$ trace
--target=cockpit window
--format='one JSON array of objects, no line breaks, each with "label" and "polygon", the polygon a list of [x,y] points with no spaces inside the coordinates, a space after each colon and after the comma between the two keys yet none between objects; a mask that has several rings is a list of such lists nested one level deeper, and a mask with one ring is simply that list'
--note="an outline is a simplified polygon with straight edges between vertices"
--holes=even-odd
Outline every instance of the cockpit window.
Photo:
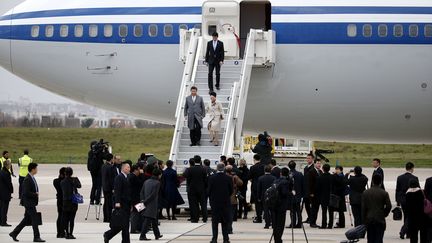
[{"label": "cockpit window", "polygon": [[38,26],[32,26],[31,31],[31,35],[34,39],[35,38],[39,36],[40,27]]},{"label": "cockpit window", "polygon": [[76,25],[74,29],[74,33],[75,37],[82,37],[83,35],[83,25]]},{"label": "cockpit window", "polygon": [[54,33],[54,26],[52,25],[47,25],[45,28],[45,36],[49,38],[53,37]]}]

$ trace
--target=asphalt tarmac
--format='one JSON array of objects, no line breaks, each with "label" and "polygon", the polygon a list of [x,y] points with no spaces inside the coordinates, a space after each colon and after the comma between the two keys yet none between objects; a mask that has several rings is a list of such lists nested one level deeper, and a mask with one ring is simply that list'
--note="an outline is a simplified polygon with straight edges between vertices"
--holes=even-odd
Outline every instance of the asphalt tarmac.
[{"label": "asphalt tarmac", "polygon": [[[52,184],[53,179],[57,177],[59,167],[67,165],[39,165],[39,172],[36,176],[40,190],[40,202],[37,208],[42,214],[44,224],[40,227],[41,237],[49,242],[59,242],[94,243],[103,242],[103,232],[109,229],[108,224],[102,222],[102,214],[100,220],[96,220],[93,206],[86,221],[85,218],[89,203],[88,198],[91,186],[91,178],[84,165],[72,165],[74,176],[78,176],[84,187],[79,192],[85,196],[85,203],[79,206],[75,223],[75,234],[76,240],[56,239],[56,227],[55,223],[57,215],[56,207],[55,190]],[[177,221],[171,221],[161,220],[160,230],[164,237],[157,242],[209,242],[211,238],[211,222],[192,224],[187,221],[188,214],[183,211]],[[271,229],[264,229],[264,224],[253,224],[251,218],[255,212],[251,212],[247,220],[242,219],[233,223],[234,234],[230,236],[231,242],[269,242],[272,233]],[[346,212],[346,229],[313,229],[305,225],[306,234],[309,242],[339,242],[346,239],[344,234],[350,227],[351,222],[349,212]],[[23,217],[25,208],[19,206],[18,195],[18,178],[13,178],[14,190],[13,198],[10,204],[8,223],[14,227],[0,227],[0,243],[13,242],[8,235]],[[403,173],[405,169],[385,168],[385,185],[394,206],[396,205],[394,198],[397,176]],[[410,240],[401,240],[398,233],[401,226],[401,221],[393,221],[391,215],[387,219],[387,228],[385,235],[384,242],[407,242]],[[432,168],[428,169],[416,169],[414,173],[419,178],[422,188],[427,177],[432,176]],[[18,238],[22,242],[32,242],[33,236],[31,227],[26,227]],[[294,229],[294,242],[306,242],[304,234],[302,229]],[[291,228],[284,231],[284,242],[292,242]],[[363,173],[369,177],[372,173],[372,168],[366,168]],[[138,242],[139,235],[131,235],[131,242]],[[121,242],[120,234],[110,242]],[[154,240],[154,236],[149,233],[147,237]],[[222,242],[221,232],[218,241]],[[291,221],[287,219],[287,225]],[[317,223],[321,222],[319,217]],[[366,240],[359,241],[366,242]]]}]

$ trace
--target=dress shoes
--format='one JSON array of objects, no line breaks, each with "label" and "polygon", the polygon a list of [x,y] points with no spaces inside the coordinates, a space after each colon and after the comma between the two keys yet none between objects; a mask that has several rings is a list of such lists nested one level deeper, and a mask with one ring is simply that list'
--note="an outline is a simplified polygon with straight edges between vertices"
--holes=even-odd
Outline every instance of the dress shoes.
[{"label": "dress shoes", "polygon": [[62,233],[58,234],[57,234],[56,238],[65,238],[65,234],[60,234]]},{"label": "dress shoes", "polygon": [[219,92],[220,89],[220,86],[216,86],[216,88]]},{"label": "dress shoes", "polygon": [[318,227],[318,229],[327,229],[327,227],[325,226],[322,226]]},{"label": "dress shoes", "polygon": [[1,224],[0,226],[3,227],[11,227],[12,225],[5,223],[6,224]]},{"label": "dress shoes", "polygon": [[228,240],[224,240],[223,243],[230,243],[230,241]]},{"label": "dress shoes", "polygon": [[156,236],[155,239],[158,240],[164,236],[162,235],[158,235],[160,236]]},{"label": "dress shoes", "polygon": [[271,227],[268,225],[266,225],[265,224],[264,229],[269,229]]},{"label": "dress shoes", "polygon": [[317,228],[320,227],[316,224],[310,224],[310,227],[313,228]]},{"label": "dress shoes", "polygon": [[18,241],[17,236],[12,233],[9,234],[9,236],[14,240],[12,241],[19,242],[19,239]]},{"label": "dress shoes", "polygon": [[32,241],[35,242],[46,242],[46,241],[40,238],[36,238]]},{"label": "dress shoes", "polygon": [[253,220],[253,223],[262,223],[262,219],[256,218]]},{"label": "dress shoes", "polygon": [[345,226],[340,226],[338,225],[333,228],[345,228]]},{"label": "dress shoes", "polygon": [[71,234],[70,235],[66,235],[65,238],[66,239],[76,239],[76,237]]},{"label": "dress shoes", "polygon": [[148,239],[145,235],[143,236],[142,236],[138,239],[141,241],[149,241],[152,239]]}]

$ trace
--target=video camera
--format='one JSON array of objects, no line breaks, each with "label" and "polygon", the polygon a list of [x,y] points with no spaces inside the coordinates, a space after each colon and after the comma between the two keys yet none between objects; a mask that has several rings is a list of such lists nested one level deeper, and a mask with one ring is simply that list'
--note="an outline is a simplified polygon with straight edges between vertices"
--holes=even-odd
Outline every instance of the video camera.
[{"label": "video camera", "polygon": [[105,142],[104,139],[100,139],[99,142],[94,143],[91,148],[93,156],[99,159],[105,159],[108,154],[110,153],[109,149],[110,147],[109,142]]}]

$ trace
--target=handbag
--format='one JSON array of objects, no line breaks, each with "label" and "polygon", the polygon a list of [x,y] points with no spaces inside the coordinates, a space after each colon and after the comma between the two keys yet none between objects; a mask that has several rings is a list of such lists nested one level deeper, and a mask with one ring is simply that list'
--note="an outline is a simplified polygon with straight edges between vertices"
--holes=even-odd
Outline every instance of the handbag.
[{"label": "handbag", "polygon": [[83,204],[84,202],[83,196],[81,194],[77,193],[73,193],[72,198],[72,203],[77,204]]},{"label": "handbag", "polygon": [[129,222],[129,218],[127,214],[124,210],[116,208],[116,209],[113,210],[110,222],[110,228],[115,230],[116,229],[123,229]]},{"label": "handbag", "polygon": [[[43,224],[42,221],[42,216],[41,212],[37,212],[36,215],[36,223],[39,227],[40,226]],[[32,226],[32,221],[30,216],[26,222],[25,221],[25,226]]]},{"label": "handbag", "polygon": [[430,217],[431,219],[432,217],[432,203],[426,196],[423,190],[424,200],[424,213]]},{"label": "handbag", "polygon": [[329,206],[333,208],[338,209],[340,205],[340,198],[339,196],[334,194],[330,194]]},{"label": "handbag", "polygon": [[400,207],[396,207],[392,210],[393,216],[393,220],[398,221],[402,220],[402,211]]}]

